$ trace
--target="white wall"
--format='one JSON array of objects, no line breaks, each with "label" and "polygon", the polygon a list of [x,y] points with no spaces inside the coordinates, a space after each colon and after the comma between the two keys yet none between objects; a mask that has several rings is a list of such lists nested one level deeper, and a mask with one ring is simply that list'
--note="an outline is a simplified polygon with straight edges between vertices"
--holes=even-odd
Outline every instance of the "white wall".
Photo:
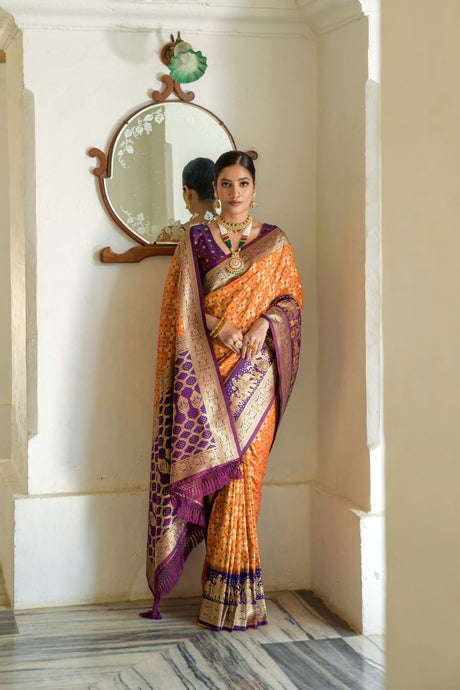
[{"label": "white wall", "polygon": [[[96,252],[106,244],[119,252],[133,243],[109,221],[96,192],[96,179],[89,173],[96,163],[85,153],[92,145],[106,150],[116,125],[160,86],[155,76],[165,71],[158,53],[174,27],[159,31],[75,30],[24,28],[24,82],[34,104],[27,111],[35,117],[36,197],[36,294],[28,295],[37,302],[37,432],[29,441],[29,496],[16,500],[15,604],[20,607],[149,596],[143,574],[155,354],[160,298],[169,259],[162,256],[133,265],[101,265]],[[281,225],[291,238],[305,287],[304,343],[298,383],[268,466],[266,500],[260,523],[261,550],[267,552],[266,588],[309,587],[307,483],[315,472],[316,451],[315,328],[315,46],[302,35],[228,35],[217,20],[207,34],[183,30],[182,35],[209,58],[207,75],[193,86],[197,103],[215,112],[231,130],[239,147],[258,150],[258,218]],[[274,558],[270,544],[273,510],[282,533],[289,529],[293,540],[285,545],[285,559]],[[175,593],[199,593],[201,564],[197,557]],[[31,523],[40,527],[38,531],[25,528]],[[28,575],[33,564],[34,583]]]},{"label": "white wall", "polygon": [[387,690],[456,690],[460,687],[458,602],[460,594],[460,521],[459,517],[460,445],[458,432],[460,409],[460,369],[459,360],[460,320],[458,279],[460,248],[459,218],[460,100],[458,85],[460,4],[451,0],[436,5],[426,0],[386,0],[382,4],[382,157],[384,408],[387,467],[387,548],[388,570],[387,605]]},{"label": "white wall", "polygon": [[[320,36],[318,41],[318,191],[317,258],[318,332],[318,477],[311,493],[311,561],[312,587],[329,605],[361,632],[382,632],[384,624],[383,605],[384,562],[383,547],[383,517],[371,503],[372,491],[368,420],[372,414],[373,444],[378,444],[380,382],[378,329],[369,329],[369,319],[378,324],[380,308],[378,290],[378,223],[371,228],[377,249],[371,257],[366,240],[370,233],[370,218],[379,217],[378,194],[374,194],[376,165],[378,174],[378,131],[374,131],[378,110],[378,86],[369,82],[369,68],[375,48],[373,36],[370,41],[368,17],[364,16]],[[366,293],[365,261],[369,273],[375,278],[373,294]],[[369,362],[369,332],[373,337],[373,363]],[[379,479],[374,471],[372,478]]]},{"label": "white wall", "polygon": [[365,256],[365,89],[368,72],[368,21],[365,17],[320,38],[318,62],[318,233],[317,237],[318,257],[317,285],[318,289],[318,424],[319,482],[364,509],[369,508],[369,466],[366,427],[365,314],[364,268]]},{"label": "white wall", "polygon": [[[18,0],[3,0],[13,10],[15,5],[24,30],[25,85],[28,342],[28,492],[15,498],[15,604],[19,607],[147,597],[143,554],[158,313],[162,287],[169,260],[161,256],[136,265],[100,265],[96,252],[107,244],[119,252],[133,243],[110,222],[96,193],[96,181],[89,171],[96,163],[85,154],[92,145],[106,150],[117,124],[148,99],[148,92],[159,87],[157,76],[166,70],[158,58],[161,47],[176,26],[169,20],[179,6],[164,6],[161,11],[120,0],[116,17],[107,11],[113,0],[101,1],[96,12],[81,0],[74,15],[62,11],[57,1],[49,0],[37,11]],[[365,590],[377,601],[375,576],[382,573],[381,555],[372,548],[383,519],[369,512],[372,494],[366,433],[365,206],[369,171],[366,167],[366,85],[368,60],[367,24],[358,2],[326,1],[283,10],[189,5],[181,18],[182,35],[207,55],[210,65],[204,78],[193,85],[198,103],[214,111],[231,130],[240,148],[258,150],[258,217],[282,225],[292,242],[304,283],[305,297],[303,349],[298,381],[268,464],[259,530],[266,588],[313,588],[357,628],[375,629],[376,614],[367,607]],[[197,549],[175,594],[198,594],[202,554]],[[317,330],[321,344],[317,371]],[[36,573],[35,583],[28,577],[32,567]],[[316,247],[316,203],[319,209]],[[320,457],[316,457],[318,429]]]}]

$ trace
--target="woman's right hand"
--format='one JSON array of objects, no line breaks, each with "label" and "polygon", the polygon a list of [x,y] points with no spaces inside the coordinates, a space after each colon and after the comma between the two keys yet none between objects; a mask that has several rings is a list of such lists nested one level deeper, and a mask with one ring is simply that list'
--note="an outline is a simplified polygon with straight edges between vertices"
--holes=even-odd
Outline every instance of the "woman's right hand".
[{"label": "woman's right hand", "polygon": [[227,347],[236,354],[241,355],[241,351],[243,338],[243,335],[241,331],[235,328],[230,324],[226,323],[216,338],[220,342]]}]

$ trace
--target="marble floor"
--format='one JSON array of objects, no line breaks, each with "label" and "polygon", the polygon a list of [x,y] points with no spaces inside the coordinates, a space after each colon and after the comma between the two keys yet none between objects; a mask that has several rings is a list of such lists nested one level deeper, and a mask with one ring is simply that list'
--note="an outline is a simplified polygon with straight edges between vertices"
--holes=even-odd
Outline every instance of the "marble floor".
[{"label": "marble floor", "polygon": [[300,689],[317,690],[381,690],[384,686],[383,668],[384,664],[383,637],[357,635],[341,620],[329,612],[310,591],[271,593],[268,598],[269,625],[245,632],[214,632],[196,626],[199,599],[170,599],[162,604],[163,620],[155,621],[139,618],[138,613],[150,607],[147,602],[139,602],[18,611],[13,613],[0,593],[0,689],[5,690],[177,690],[213,689],[250,690]]}]

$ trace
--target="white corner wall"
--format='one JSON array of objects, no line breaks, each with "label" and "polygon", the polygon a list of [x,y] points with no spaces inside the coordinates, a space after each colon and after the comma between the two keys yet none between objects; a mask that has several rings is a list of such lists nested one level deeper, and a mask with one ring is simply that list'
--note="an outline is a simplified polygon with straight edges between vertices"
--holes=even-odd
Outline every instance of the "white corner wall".
[{"label": "white corner wall", "polygon": [[365,89],[368,76],[368,20],[363,18],[320,37],[318,51],[318,211],[317,255],[318,261],[317,285],[318,291],[318,448],[319,460],[318,477],[321,484],[364,509],[369,508],[369,458],[366,428],[365,289],[365,209],[366,195],[365,146]]},{"label": "white corner wall", "polygon": [[388,584],[387,589],[387,690],[457,690],[460,686],[460,618],[457,611],[460,594],[460,522],[459,515],[460,457],[459,425],[460,405],[460,311],[459,307],[460,205],[459,182],[460,139],[460,96],[458,87],[460,4],[450,0],[436,5],[426,0],[385,0],[382,4],[382,157],[384,404],[386,455]]},{"label": "white corner wall", "polygon": [[[380,404],[379,329],[380,308],[378,286],[380,274],[379,256],[378,137],[378,83],[370,80],[370,70],[374,69],[375,35],[370,36],[368,16],[363,16],[320,36],[318,40],[318,195],[317,257],[318,333],[318,477],[311,494],[311,588],[358,630],[368,633],[381,633],[384,628],[384,573],[382,493],[376,489],[383,455],[379,445]],[[372,30],[377,6],[372,6]],[[370,446],[374,448],[371,471]]]},{"label": "white corner wall", "polygon": [[[24,116],[26,124],[26,236],[28,375],[27,419],[30,436],[26,470],[27,487],[18,488],[6,471],[1,488],[1,520],[7,527],[0,548],[10,594],[17,608],[148,597],[144,561],[154,368],[160,298],[169,258],[157,257],[136,265],[101,265],[97,250],[107,245],[120,252],[133,242],[112,224],[99,201],[87,151],[92,145],[105,150],[117,125],[160,86],[156,76],[165,70],[159,59],[160,48],[176,30],[176,4],[152,16],[152,6],[118,1],[119,22],[107,10],[113,0],[99,2],[97,12],[81,0],[71,22],[56,0],[48,0],[37,11],[16,0],[4,0],[11,10],[16,5],[24,36]],[[202,17],[196,3],[180,7],[182,35],[208,56],[209,68],[204,78],[192,86],[198,103],[215,112],[231,130],[240,148],[258,150],[258,217],[281,225],[291,239],[303,279],[305,300],[302,358],[298,381],[268,464],[259,530],[266,589],[312,588],[358,629],[381,630],[383,557],[381,549],[383,518],[373,479],[382,456],[374,414],[373,463],[369,451],[369,406],[366,343],[365,264],[369,223],[369,104],[375,84],[369,83],[368,24],[359,2],[307,2],[304,10],[208,7]],[[199,594],[202,549],[196,549],[174,594]]]},{"label": "white corner wall", "polygon": [[[148,597],[144,568],[152,403],[159,304],[169,259],[161,256],[133,265],[102,265],[97,258],[98,249],[109,244],[117,252],[133,244],[109,220],[98,197],[88,150],[92,145],[105,150],[118,123],[148,98],[148,92],[161,86],[155,76],[164,71],[158,52],[176,26],[138,31],[87,28],[47,28],[44,14],[41,26],[24,26],[24,78],[35,135],[35,207],[28,217],[37,230],[29,234],[29,277],[36,270],[36,313],[29,314],[30,333],[38,332],[36,399],[37,416],[28,450],[28,494],[15,495],[14,560],[14,592],[8,587],[17,608]],[[316,471],[316,362],[315,209],[316,54],[314,43],[303,33],[293,35],[279,27],[271,33],[252,32],[250,23],[241,35],[228,30],[210,13],[207,34],[195,30],[197,20],[182,21],[182,35],[208,57],[208,73],[193,86],[197,102],[221,116],[241,148],[258,150],[258,218],[281,225],[291,239],[303,279],[306,299],[302,361],[298,382],[269,462],[259,534],[263,554],[266,588],[309,587],[308,483]],[[200,589],[201,555],[196,555],[174,594],[198,594]],[[284,543],[282,560],[272,544],[274,509],[280,534],[288,530],[292,537]]]}]

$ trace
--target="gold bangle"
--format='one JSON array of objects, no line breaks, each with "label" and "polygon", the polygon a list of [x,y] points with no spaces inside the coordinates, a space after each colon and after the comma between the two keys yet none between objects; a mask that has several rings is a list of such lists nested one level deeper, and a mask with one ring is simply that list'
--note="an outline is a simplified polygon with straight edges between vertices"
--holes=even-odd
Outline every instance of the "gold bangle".
[{"label": "gold bangle", "polygon": [[214,328],[210,331],[210,334],[209,334],[211,338],[215,338],[219,334],[226,324],[226,320],[223,316],[217,323]]},{"label": "gold bangle", "polygon": [[226,320],[225,319],[221,319],[221,320],[210,334],[212,338],[216,338],[220,333],[226,324]]},{"label": "gold bangle", "polygon": [[215,325],[209,332],[210,337],[213,337],[214,332],[219,326],[222,320],[222,318],[218,320]]}]

